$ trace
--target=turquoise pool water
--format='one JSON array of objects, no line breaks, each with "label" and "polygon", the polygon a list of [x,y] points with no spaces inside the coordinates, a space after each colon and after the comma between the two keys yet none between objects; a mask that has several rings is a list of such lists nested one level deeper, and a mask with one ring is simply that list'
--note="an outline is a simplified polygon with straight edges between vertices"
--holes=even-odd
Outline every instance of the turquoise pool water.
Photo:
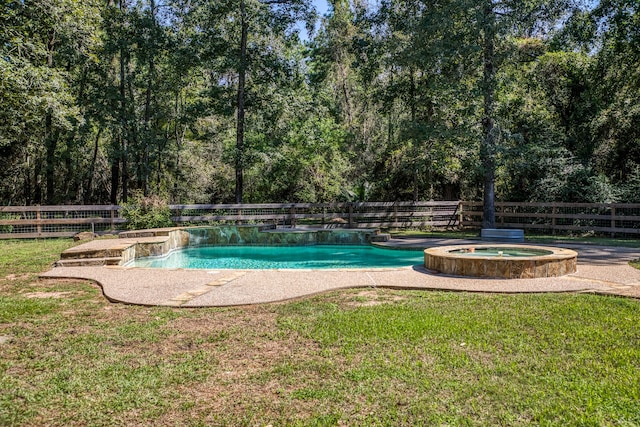
[{"label": "turquoise pool water", "polygon": [[424,263],[424,251],[396,250],[379,248],[371,246],[331,246],[317,245],[315,246],[232,246],[198,247],[185,249],[173,252],[169,256],[160,258],[140,258],[126,265],[137,267],[170,268],[203,269],[315,269],[404,267]]},{"label": "turquoise pool water", "polygon": [[548,255],[554,254],[552,251],[529,248],[507,247],[487,247],[477,248],[472,247],[468,248],[454,250],[449,252],[459,255],[468,256],[495,257],[528,257]]}]

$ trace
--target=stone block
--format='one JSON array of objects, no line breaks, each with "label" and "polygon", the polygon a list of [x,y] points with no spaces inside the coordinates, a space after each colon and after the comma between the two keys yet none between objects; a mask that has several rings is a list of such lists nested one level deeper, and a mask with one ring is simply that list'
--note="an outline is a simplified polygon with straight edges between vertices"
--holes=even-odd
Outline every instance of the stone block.
[{"label": "stone block", "polygon": [[80,232],[73,237],[74,241],[88,240],[92,240],[96,238],[98,236],[92,232]]}]

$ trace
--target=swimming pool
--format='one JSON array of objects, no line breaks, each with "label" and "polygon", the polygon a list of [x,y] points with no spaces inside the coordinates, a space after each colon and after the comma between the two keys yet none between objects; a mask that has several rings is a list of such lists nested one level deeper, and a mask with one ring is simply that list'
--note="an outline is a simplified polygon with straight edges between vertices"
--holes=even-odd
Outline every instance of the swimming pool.
[{"label": "swimming pool", "polygon": [[422,264],[424,260],[423,250],[403,250],[385,249],[373,246],[312,245],[310,246],[212,246],[194,247],[175,251],[164,257],[144,258],[139,258],[127,264],[128,267],[173,268],[198,269],[323,269],[366,268],[396,268]]}]

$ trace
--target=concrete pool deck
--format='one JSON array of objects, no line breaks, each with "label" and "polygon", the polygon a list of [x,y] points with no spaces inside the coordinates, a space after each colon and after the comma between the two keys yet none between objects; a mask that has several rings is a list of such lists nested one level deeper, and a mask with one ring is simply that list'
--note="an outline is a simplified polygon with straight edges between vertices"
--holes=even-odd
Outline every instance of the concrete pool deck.
[{"label": "concrete pool deck", "polygon": [[[364,287],[377,287],[406,289],[509,293],[564,292],[588,292],[627,296],[640,298],[640,271],[628,265],[629,261],[640,258],[640,249],[586,245],[560,244],[578,252],[578,267],[576,272],[562,277],[529,279],[484,279],[438,275],[430,272],[419,266],[396,269],[318,270],[199,270],[132,268],[117,266],[61,266],[40,275],[45,278],[87,279],[98,283],[109,301],[153,306],[202,307],[244,305],[278,302],[341,289]],[[475,240],[417,238],[396,238],[379,245],[400,248],[422,248],[458,244],[478,244]],[[123,245],[122,238],[87,243],[98,250],[107,250],[112,245]]]}]

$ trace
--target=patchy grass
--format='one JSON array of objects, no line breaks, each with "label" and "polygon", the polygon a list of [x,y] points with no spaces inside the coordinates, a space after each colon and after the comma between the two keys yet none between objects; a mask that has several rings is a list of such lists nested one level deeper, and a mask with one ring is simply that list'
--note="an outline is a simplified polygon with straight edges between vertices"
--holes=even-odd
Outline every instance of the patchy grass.
[{"label": "patchy grass", "polygon": [[8,275],[22,275],[32,273],[38,273],[49,267],[60,258],[60,253],[76,244],[72,239],[50,239],[28,240],[0,240],[0,277],[4,277]]},{"label": "patchy grass", "polygon": [[[97,286],[81,282],[37,279],[26,254],[31,250],[44,270],[66,244],[50,246],[46,255],[41,242],[23,242],[15,263],[10,260],[0,281],[0,425],[168,425],[277,425],[599,425],[640,426],[640,389],[636,373],[640,371],[640,300],[579,294],[533,295],[492,295],[371,289],[335,292],[293,302],[250,307],[193,309],[130,306],[106,302]],[[0,241],[0,252],[5,260],[8,243]]]},{"label": "patchy grass", "polygon": [[640,259],[637,260],[629,262],[629,264],[633,267],[637,269],[640,269]]}]

